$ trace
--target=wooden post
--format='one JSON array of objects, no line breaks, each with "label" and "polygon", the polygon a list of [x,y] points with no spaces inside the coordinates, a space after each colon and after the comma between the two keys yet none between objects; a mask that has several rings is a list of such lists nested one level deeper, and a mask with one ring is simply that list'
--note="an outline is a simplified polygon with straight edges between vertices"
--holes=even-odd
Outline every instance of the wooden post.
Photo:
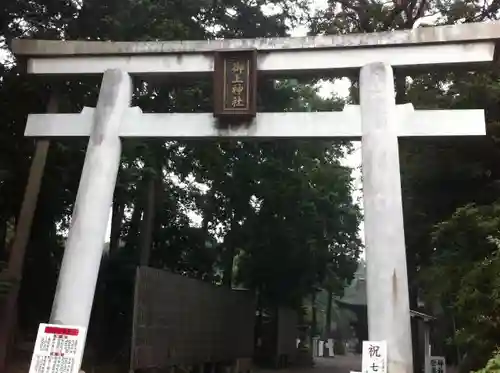
[{"label": "wooden post", "polygon": [[[6,271],[7,278],[13,282],[13,286],[8,293],[4,308],[3,316],[0,321],[0,372],[4,372],[7,365],[7,353],[12,342],[16,328],[17,316],[17,300],[22,278],[22,274],[26,249],[31,233],[31,229],[45,167],[47,157],[50,144],[49,140],[40,140],[36,142],[36,146],[31,165],[20,213],[17,222],[14,239],[10,252],[9,261]],[[47,108],[47,113],[56,113],[58,109],[58,98],[56,93],[52,92],[49,101]]]}]

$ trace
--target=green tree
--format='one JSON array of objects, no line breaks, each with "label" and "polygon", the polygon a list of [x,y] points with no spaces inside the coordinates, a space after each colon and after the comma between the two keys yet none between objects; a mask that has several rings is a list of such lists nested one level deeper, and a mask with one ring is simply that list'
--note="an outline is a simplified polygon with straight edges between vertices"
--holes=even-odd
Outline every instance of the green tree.
[{"label": "green tree", "polygon": [[456,343],[461,351],[467,351],[463,369],[476,369],[484,365],[496,347],[500,331],[500,316],[499,312],[500,292],[500,283],[498,277],[500,266],[500,240],[499,233],[500,221],[499,217],[500,203],[484,206],[468,205],[458,209],[451,218],[439,224],[436,228],[433,235],[434,252],[432,258],[432,265],[422,272],[422,279],[427,285],[427,300],[436,305],[442,319],[449,319],[450,313],[454,315],[455,333],[451,342]]}]

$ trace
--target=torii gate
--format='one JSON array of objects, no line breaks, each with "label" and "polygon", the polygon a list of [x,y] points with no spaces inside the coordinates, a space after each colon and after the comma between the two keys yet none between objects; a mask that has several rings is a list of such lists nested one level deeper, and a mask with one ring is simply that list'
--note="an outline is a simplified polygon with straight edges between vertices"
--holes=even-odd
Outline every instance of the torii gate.
[{"label": "torii gate", "polygon": [[[105,42],[16,40],[13,45],[14,54],[27,58],[27,72],[33,74],[104,74],[96,110],[87,108],[81,114],[38,114],[29,116],[25,135],[35,137],[90,136],[88,147],[51,316],[51,322],[88,327],[109,212],[119,164],[122,137],[216,138],[220,137],[253,138],[361,138],[367,267],[369,336],[374,341],[387,340],[389,373],[412,373],[412,361],[410,317],[398,150],[398,136],[465,136],[486,134],[483,110],[448,110],[414,111],[411,105],[395,106],[392,68],[427,67],[434,65],[465,65],[469,67],[493,63],[496,39],[500,39],[500,23],[494,22],[369,34],[291,38],[166,42]],[[217,50],[256,49],[258,70],[261,74],[303,73],[360,70],[360,106],[346,108],[343,112],[319,113],[260,113],[246,128],[218,129],[212,114],[142,114],[139,108],[129,108],[132,91],[129,74],[205,74],[214,72],[214,54]]]}]

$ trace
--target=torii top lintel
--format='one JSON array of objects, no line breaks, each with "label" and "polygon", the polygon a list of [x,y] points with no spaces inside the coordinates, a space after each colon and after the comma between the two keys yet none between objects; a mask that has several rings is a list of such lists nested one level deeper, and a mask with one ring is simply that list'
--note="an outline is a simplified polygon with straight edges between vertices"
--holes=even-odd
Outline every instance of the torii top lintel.
[{"label": "torii top lintel", "polygon": [[209,73],[214,70],[214,52],[221,50],[255,49],[258,53],[258,68],[260,72],[274,74],[324,72],[357,70],[369,62],[387,62],[396,68],[438,65],[472,65],[490,63],[495,60],[495,48],[500,36],[500,21],[494,22],[418,28],[413,30],[408,30],[366,34],[281,38],[235,39],[200,41],[111,42],[107,41],[57,41],[20,39],[13,42],[14,55],[27,58],[28,73],[39,74],[97,74],[111,68],[120,68],[132,74],[186,74]]}]

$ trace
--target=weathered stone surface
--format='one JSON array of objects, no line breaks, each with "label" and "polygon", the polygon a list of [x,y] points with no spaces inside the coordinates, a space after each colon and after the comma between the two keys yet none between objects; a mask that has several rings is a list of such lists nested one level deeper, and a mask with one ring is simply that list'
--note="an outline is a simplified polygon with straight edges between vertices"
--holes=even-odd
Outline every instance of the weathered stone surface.
[{"label": "weathered stone surface", "polygon": [[363,179],[365,246],[366,250],[369,339],[373,341],[386,341],[388,354],[388,373],[412,373],[412,349],[407,271],[400,175],[397,129],[399,123],[395,101],[393,73],[391,66],[383,63],[373,63],[362,68],[360,76],[360,98],[362,118],[362,167]]},{"label": "weathered stone surface", "polygon": [[93,124],[77,195],[70,228],[58,281],[50,322],[56,324],[73,325],[88,328],[100,263],[104,246],[105,236],[121,153],[121,141],[119,137],[119,130],[124,114],[129,106],[132,95],[130,76],[122,71],[114,70],[104,74],[98,102],[93,118]]},{"label": "weathered stone surface", "polygon": [[193,41],[124,42],[68,41],[27,40],[27,39],[14,40],[12,46],[14,54],[30,56],[95,55],[122,55],[181,53],[212,52],[222,49],[256,49],[260,51],[292,50],[307,49],[334,48],[377,47],[397,45],[427,44],[494,40],[499,38],[500,32],[500,22],[490,22],[422,28],[411,30],[371,33],[306,37],[242,39],[236,39]]}]

